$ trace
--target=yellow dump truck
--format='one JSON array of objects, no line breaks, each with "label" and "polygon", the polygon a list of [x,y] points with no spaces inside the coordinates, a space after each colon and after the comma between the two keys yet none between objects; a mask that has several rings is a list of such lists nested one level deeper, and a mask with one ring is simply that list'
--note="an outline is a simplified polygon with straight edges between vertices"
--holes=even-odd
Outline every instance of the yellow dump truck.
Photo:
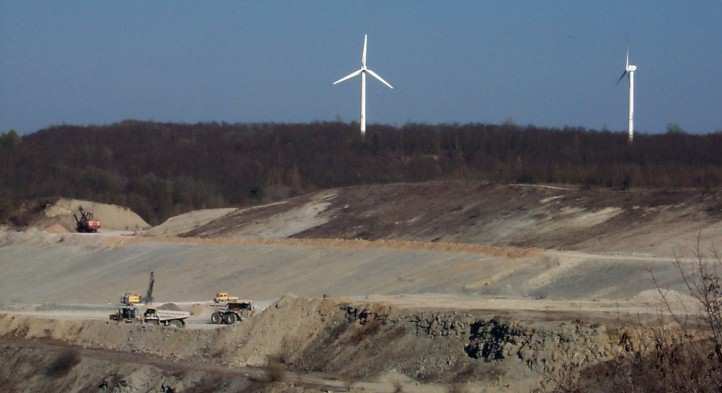
[{"label": "yellow dump truck", "polygon": [[[255,307],[251,301],[237,301],[227,302],[223,308],[212,313],[211,318],[211,324],[224,324],[231,325],[251,317],[255,314]],[[219,308],[220,306],[214,306]]]}]

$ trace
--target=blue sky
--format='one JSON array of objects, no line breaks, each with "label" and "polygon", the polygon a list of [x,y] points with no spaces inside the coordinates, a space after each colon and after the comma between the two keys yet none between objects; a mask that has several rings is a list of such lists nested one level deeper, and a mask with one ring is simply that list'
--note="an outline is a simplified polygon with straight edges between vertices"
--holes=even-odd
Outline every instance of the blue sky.
[{"label": "blue sky", "polygon": [[398,88],[392,91],[373,81],[369,82],[368,113],[369,123],[444,122],[500,122],[511,118],[515,123],[548,126],[568,125],[623,130],[626,126],[626,87],[614,84],[623,67],[626,42],[632,43],[633,61],[641,67],[637,75],[637,129],[649,132],[663,131],[667,123],[676,122],[688,131],[705,132],[722,129],[722,0],[673,1],[669,0],[607,1],[324,1],[100,1],[0,0],[0,131],[14,128],[27,133],[58,123],[88,124],[107,123],[127,119],[188,122],[203,121],[249,122],[274,121],[358,120],[359,86],[357,81],[333,87],[330,82],[358,68],[363,32],[369,33],[369,66]]}]

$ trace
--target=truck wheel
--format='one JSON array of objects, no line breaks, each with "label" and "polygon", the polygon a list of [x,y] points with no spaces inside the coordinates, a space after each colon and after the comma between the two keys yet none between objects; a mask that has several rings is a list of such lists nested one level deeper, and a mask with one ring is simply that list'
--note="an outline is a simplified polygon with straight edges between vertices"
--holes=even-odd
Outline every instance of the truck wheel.
[{"label": "truck wheel", "polygon": [[237,322],[237,318],[236,314],[232,313],[226,313],[224,316],[224,322],[229,325],[231,325]]},{"label": "truck wheel", "polygon": [[214,324],[219,324],[223,323],[223,313],[217,311],[211,314],[211,323]]},{"label": "truck wheel", "polygon": [[171,320],[170,322],[169,320],[169,325],[174,327],[177,328],[183,328],[185,324],[183,320]]}]

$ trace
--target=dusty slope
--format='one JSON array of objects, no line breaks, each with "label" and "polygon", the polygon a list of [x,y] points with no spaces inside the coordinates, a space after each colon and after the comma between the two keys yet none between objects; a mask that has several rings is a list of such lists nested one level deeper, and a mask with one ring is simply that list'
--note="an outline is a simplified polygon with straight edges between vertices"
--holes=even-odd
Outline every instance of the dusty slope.
[{"label": "dusty slope", "polygon": [[153,236],[174,236],[188,231],[196,227],[204,225],[237,210],[236,208],[221,208],[217,209],[206,209],[193,211],[176,216],[170,218],[161,224],[151,228],[143,233]]},{"label": "dusty slope", "polygon": [[513,185],[492,185],[475,182],[430,182],[413,184],[395,184],[349,187],[293,198],[282,204],[235,212],[189,230],[183,235],[207,237],[266,237],[394,239],[432,241],[441,241],[570,249],[609,253],[646,253],[670,257],[693,245],[700,230],[703,242],[722,245],[722,192],[703,192],[699,190],[636,190],[628,192],[605,189],[583,190],[572,187]]},{"label": "dusty slope", "polygon": [[69,231],[75,231],[75,222],[71,213],[77,213],[79,205],[94,213],[96,219],[100,220],[102,224],[102,229],[111,230],[139,230],[148,228],[151,226],[134,212],[125,207],[83,200],[61,198],[56,200],[32,202],[27,206],[22,218],[28,225],[39,228],[48,228],[52,231],[58,231],[62,229]]},{"label": "dusty slope", "polygon": [[39,231],[17,232],[0,232],[0,265],[4,273],[0,277],[0,303],[99,303],[116,302],[119,295],[129,290],[144,292],[149,271],[154,271],[157,279],[156,290],[158,301],[189,301],[210,299],[217,290],[226,290],[243,297],[258,299],[275,298],[289,292],[301,295],[345,295],[441,293],[469,296],[506,296],[536,299],[630,299],[654,287],[648,271],[653,270],[662,284],[681,291],[683,285],[671,260],[653,257],[600,255],[572,252],[509,249],[476,245],[387,241],[372,242],[366,241],[290,239],[260,240],[87,236],[72,234],[51,234]]},{"label": "dusty slope", "polygon": [[182,220],[187,230],[179,235],[186,236],[219,237],[234,237],[238,238],[249,237],[281,238],[294,236],[327,223],[329,219],[326,211],[337,195],[337,191],[329,190],[284,201],[238,210],[196,226],[192,221]]}]

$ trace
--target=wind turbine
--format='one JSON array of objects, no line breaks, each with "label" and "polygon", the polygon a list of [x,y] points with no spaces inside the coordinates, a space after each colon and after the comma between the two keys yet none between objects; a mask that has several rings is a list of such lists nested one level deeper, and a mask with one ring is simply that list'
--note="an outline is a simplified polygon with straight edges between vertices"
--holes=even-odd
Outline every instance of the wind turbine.
[{"label": "wind turbine", "polygon": [[617,81],[617,85],[626,77],[628,77],[629,83],[629,99],[628,122],[628,141],[630,144],[633,142],[634,134],[634,75],[638,68],[636,65],[630,64],[630,52],[627,48],[625,67],[625,69]]},{"label": "wind turbine", "polygon": [[364,33],[364,42],[361,59],[361,68],[338,80],[332,83],[335,85],[352,78],[361,75],[361,99],[360,122],[360,129],[362,137],[365,136],[366,128],[366,75],[367,73],[391,89],[394,87],[386,81],[366,65],[367,43],[367,35]]}]

